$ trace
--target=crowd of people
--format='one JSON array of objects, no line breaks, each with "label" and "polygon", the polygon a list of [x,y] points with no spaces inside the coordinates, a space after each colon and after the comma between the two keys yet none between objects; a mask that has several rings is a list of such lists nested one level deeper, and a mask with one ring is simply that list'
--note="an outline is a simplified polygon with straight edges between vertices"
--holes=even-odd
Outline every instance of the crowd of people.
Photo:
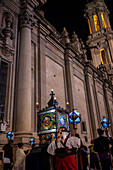
[{"label": "crowd of people", "polygon": [[[91,145],[88,147],[84,145],[83,144],[81,139],[78,133],[75,134],[75,136],[71,136],[69,132],[64,128],[60,128],[57,133],[57,137],[55,141],[51,141],[51,137],[42,148],[38,157],[32,155],[38,154],[37,153],[35,147],[35,145],[32,146],[32,150],[28,150],[27,152],[24,152],[23,147],[23,143],[18,143],[18,148],[16,152],[16,159],[14,163],[13,160],[13,147],[12,149],[13,140],[9,140],[7,145],[6,143],[3,148],[4,152],[4,170],[57,170],[108,170],[112,170],[112,161],[113,149],[112,144],[113,146],[113,139],[107,134],[106,136],[104,130],[100,129],[99,127],[98,132],[99,137],[91,140]],[[26,167],[25,166],[25,162],[27,162]]]}]

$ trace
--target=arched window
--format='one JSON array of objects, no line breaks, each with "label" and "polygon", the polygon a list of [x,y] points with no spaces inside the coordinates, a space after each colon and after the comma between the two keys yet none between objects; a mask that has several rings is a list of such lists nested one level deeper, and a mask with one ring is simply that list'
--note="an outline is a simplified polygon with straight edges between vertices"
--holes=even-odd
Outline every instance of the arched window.
[{"label": "arched window", "polygon": [[105,18],[104,13],[101,13],[102,20],[103,22],[104,28],[107,28],[107,26]]},{"label": "arched window", "polygon": [[88,22],[90,34],[92,34],[91,23],[90,25],[90,20],[88,18]]},{"label": "arched window", "polygon": [[94,23],[96,32],[97,31],[101,30],[100,29],[98,21],[98,19],[97,15],[93,15]]},{"label": "arched window", "polygon": [[100,50],[101,60],[103,65],[107,64],[107,61],[105,51],[106,50],[102,49]]}]

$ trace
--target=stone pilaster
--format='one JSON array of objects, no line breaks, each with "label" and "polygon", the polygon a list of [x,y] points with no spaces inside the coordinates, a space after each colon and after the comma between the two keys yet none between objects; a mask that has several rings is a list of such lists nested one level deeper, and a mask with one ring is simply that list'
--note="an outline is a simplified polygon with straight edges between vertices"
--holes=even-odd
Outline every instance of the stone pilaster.
[{"label": "stone pilaster", "polygon": [[74,103],[74,98],[73,93],[74,95],[73,91],[74,87],[73,86],[74,83],[72,82],[74,81],[73,78],[73,69],[72,56],[70,56],[70,52],[68,48],[65,53],[65,63],[66,77],[67,85],[68,97],[68,101],[70,106],[70,110],[71,112],[74,108],[74,104],[73,101]]},{"label": "stone pilaster", "polygon": [[85,75],[86,89],[87,93],[88,107],[89,116],[90,120],[89,123],[91,130],[90,128],[92,138],[95,138],[96,136],[96,127],[94,115],[93,104],[91,92],[91,78],[90,77],[92,73],[90,69],[87,67],[85,69]]},{"label": "stone pilaster", "polygon": [[[66,77],[67,88],[68,100],[70,108],[69,109],[70,113],[74,108],[74,83],[73,76],[74,78],[73,73],[73,62],[72,60],[73,54],[69,49],[68,47],[65,52],[65,63]],[[72,135],[74,135],[73,125],[70,126]]]},{"label": "stone pilaster", "polygon": [[100,126],[101,116],[100,115],[99,106],[97,94],[97,80],[98,76],[95,72],[93,75],[93,77],[94,91],[95,105],[96,112],[97,114],[98,126]]},{"label": "stone pilaster", "polygon": [[108,93],[108,87],[109,85],[105,82],[104,81],[103,87],[104,93],[105,105],[107,113],[108,118],[111,120],[111,132],[113,136],[113,128],[112,115],[110,108],[109,102],[108,98],[109,100]]},{"label": "stone pilaster", "polygon": [[45,96],[46,94],[46,55],[45,50],[46,52],[46,30],[40,23],[38,26],[38,31],[39,29],[38,34],[39,32],[38,37],[38,49],[40,52],[38,58],[39,56],[38,65],[38,74],[39,78],[38,87],[38,97],[39,107],[40,109],[45,108],[46,104],[47,106],[47,101]]}]

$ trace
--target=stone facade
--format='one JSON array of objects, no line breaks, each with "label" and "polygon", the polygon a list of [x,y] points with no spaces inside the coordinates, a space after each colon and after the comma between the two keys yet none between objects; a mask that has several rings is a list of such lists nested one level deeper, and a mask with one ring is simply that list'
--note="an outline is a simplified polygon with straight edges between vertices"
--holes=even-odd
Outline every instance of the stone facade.
[{"label": "stone facade", "polygon": [[[51,89],[54,89],[55,95],[60,107],[66,108],[66,102],[69,102],[69,110],[71,111],[76,108],[81,113],[82,119],[81,123],[78,126],[78,131],[85,145],[89,145],[91,139],[97,136],[96,130],[100,125],[100,121],[103,116],[108,116],[113,124],[112,114],[113,116],[113,32],[110,25],[107,8],[103,0],[96,0],[86,5],[85,16],[90,24],[91,28],[87,43],[91,52],[92,61],[87,61],[87,49],[84,44],[83,41],[79,40],[75,32],[73,34],[71,41],[65,27],[61,34],[45,19],[42,11],[40,11],[40,6],[47,2],[46,1],[38,0],[20,0],[13,1],[7,0],[1,0],[0,3],[0,68],[2,68],[2,63],[7,63],[5,93],[3,103],[1,101],[1,106],[4,105],[3,113],[1,123],[6,123],[7,127],[6,132],[0,132],[0,148],[7,142],[6,135],[7,131],[14,131],[14,136],[15,144],[22,140],[27,147],[27,145],[30,138],[33,137],[38,141],[37,130],[37,115],[36,104],[38,101],[40,110],[41,109],[46,107],[49,100],[49,94]],[[93,20],[94,15],[98,16],[100,25]],[[111,133],[113,136],[113,126],[111,126]],[[95,23],[99,29],[96,31]],[[72,128],[72,135],[75,134]],[[100,52],[102,48],[104,51]],[[104,19],[102,21],[102,15]]]}]

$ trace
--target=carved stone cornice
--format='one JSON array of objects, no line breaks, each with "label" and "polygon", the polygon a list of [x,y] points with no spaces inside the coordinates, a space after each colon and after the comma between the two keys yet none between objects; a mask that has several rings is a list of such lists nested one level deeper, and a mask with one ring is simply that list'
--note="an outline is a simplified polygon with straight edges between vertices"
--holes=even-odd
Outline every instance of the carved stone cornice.
[{"label": "carved stone cornice", "polygon": [[21,0],[22,5],[23,4],[27,3],[25,4],[29,4],[32,8],[37,8],[38,7],[39,8],[44,5],[47,1],[48,0]]}]

